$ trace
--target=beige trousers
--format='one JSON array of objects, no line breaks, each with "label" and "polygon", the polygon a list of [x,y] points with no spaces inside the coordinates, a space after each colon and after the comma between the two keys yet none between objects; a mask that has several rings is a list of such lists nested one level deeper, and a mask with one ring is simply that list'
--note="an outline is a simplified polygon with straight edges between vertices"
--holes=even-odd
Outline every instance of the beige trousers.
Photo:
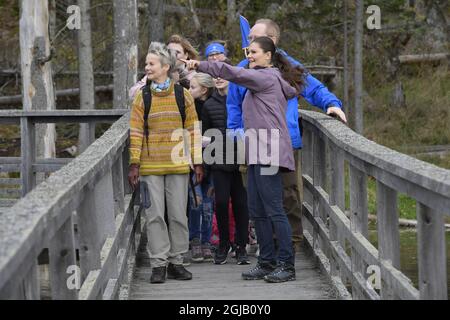
[{"label": "beige trousers", "polygon": [[[186,213],[187,208],[188,174],[174,174],[170,175],[156,175],[140,176],[141,181],[147,182],[150,195],[151,207],[145,210],[146,218],[146,228],[148,241],[147,248],[149,254],[151,267],[157,267],[166,266],[168,262],[175,264],[182,264],[183,260],[182,254],[188,252],[189,242],[189,238],[188,225]],[[167,202],[168,227],[164,219],[165,208]]]}]

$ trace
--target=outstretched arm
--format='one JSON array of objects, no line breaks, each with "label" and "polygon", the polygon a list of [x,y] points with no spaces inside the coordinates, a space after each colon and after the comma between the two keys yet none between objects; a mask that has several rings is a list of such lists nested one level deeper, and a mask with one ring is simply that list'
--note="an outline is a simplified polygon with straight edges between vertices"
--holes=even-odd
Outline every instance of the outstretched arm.
[{"label": "outstretched arm", "polygon": [[261,76],[261,72],[253,69],[248,69],[241,67],[234,67],[222,62],[214,62],[190,60],[180,60],[186,63],[187,67],[210,75],[215,78],[221,78],[243,86],[252,91],[261,91],[270,86],[271,82],[266,78]]},{"label": "outstretched arm", "polygon": [[336,115],[339,119],[345,123],[347,122],[345,114],[342,109],[342,103],[334,94],[330,92],[326,86],[313,76],[309,73],[306,78],[306,83],[305,88],[301,94],[305,99],[309,103],[314,106],[318,107],[325,111],[330,115]]}]

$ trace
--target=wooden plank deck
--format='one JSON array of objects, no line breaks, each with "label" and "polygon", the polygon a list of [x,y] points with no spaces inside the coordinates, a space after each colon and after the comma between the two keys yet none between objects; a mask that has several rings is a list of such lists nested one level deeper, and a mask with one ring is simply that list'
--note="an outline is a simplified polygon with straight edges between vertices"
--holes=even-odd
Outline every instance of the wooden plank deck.
[{"label": "wooden plank deck", "polygon": [[247,281],[241,279],[241,273],[255,265],[256,257],[251,257],[252,265],[237,265],[234,258],[229,257],[226,265],[215,265],[211,262],[193,263],[186,268],[193,273],[193,279],[189,281],[181,281],[169,279],[163,284],[153,284],[149,282],[151,271],[148,256],[142,244],[139,249],[129,295],[130,300],[155,300],[159,299],[170,300],[239,300],[243,299],[254,300],[322,300],[335,299],[332,288],[325,277],[315,265],[311,256],[307,253],[301,252],[296,255],[296,280],[278,284],[267,283],[263,280]]}]

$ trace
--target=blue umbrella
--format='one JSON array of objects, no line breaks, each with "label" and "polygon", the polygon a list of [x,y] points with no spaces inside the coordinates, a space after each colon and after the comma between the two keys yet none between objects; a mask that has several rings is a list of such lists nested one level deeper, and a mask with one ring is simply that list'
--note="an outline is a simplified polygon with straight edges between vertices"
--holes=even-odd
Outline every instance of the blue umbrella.
[{"label": "blue umbrella", "polygon": [[239,16],[240,22],[240,26],[242,41],[242,49],[246,48],[249,46],[249,42],[248,38],[250,31],[250,27],[249,23],[247,19],[241,15]]}]

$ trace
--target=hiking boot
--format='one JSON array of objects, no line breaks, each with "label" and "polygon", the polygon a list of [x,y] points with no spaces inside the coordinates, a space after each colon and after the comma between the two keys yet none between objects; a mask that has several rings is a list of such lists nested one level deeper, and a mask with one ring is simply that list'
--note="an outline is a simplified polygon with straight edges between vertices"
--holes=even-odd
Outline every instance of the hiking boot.
[{"label": "hiking boot", "polygon": [[191,280],[192,278],[192,273],[186,270],[183,265],[175,265],[171,263],[169,263],[167,270],[167,277],[168,279],[185,280]]},{"label": "hiking boot", "polygon": [[264,279],[265,276],[269,274],[275,270],[276,266],[275,264],[267,263],[262,263],[258,262],[256,266],[252,269],[246,272],[242,272],[242,278],[245,280],[255,280]]},{"label": "hiking boot", "polygon": [[215,253],[214,259],[214,263],[217,264],[225,264],[227,261],[227,257],[229,250],[229,246],[219,246],[219,247]]},{"label": "hiking boot", "polygon": [[156,267],[152,268],[152,273],[150,279],[150,283],[164,283],[166,279],[166,267],[164,266],[160,267]]},{"label": "hiking boot", "polygon": [[193,262],[202,262],[204,259],[202,249],[202,247],[199,239],[196,238],[192,240],[191,247],[192,248],[191,250],[192,254],[191,259]]},{"label": "hiking boot", "polygon": [[203,245],[202,246],[202,253],[204,260],[202,261],[208,262],[212,262],[214,259],[211,249],[211,246],[209,244],[205,244]]},{"label": "hiking boot", "polygon": [[238,266],[239,265],[245,265],[250,264],[249,258],[248,258],[245,246],[243,247],[237,247],[236,252],[236,257]]},{"label": "hiking boot", "polygon": [[264,281],[272,283],[277,283],[289,281],[292,281],[296,279],[295,273],[295,269],[294,265],[288,263],[282,262],[280,262],[277,268],[272,272],[264,277]]}]

